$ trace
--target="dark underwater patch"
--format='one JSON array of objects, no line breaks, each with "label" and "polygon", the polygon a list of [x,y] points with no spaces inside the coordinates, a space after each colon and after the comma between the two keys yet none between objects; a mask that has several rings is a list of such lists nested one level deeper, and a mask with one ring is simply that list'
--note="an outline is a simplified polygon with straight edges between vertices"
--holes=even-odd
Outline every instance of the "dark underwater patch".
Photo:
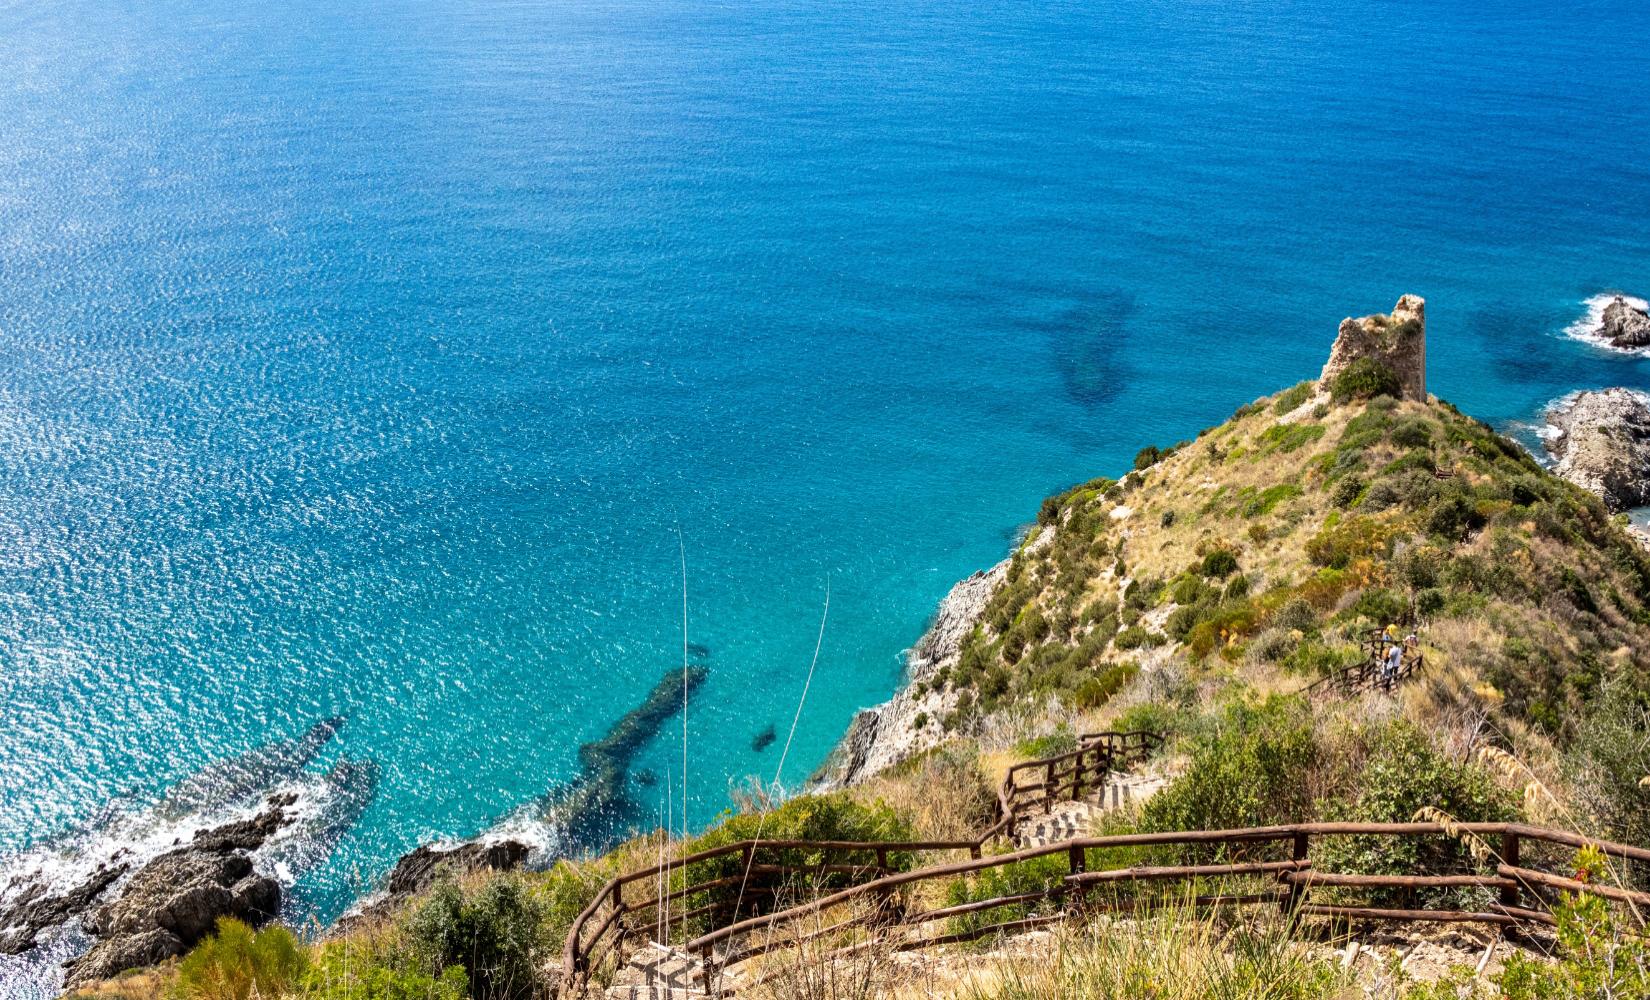
[{"label": "dark underwater patch", "polygon": [[777,740],[776,727],[770,723],[766,728],[754,736],[751,743],[752,750],[756,752],[763,752]]},{"label": "dark underwater patch", "polygon": [[1112,401],[1128,384],[1128,369],[1123,357],[1129,335],[1129,324],[1136,308],[1134,296],[1120,290],[1110,290],[1098,294],[1075,306],[1054,312],[1044,317],[1021,320],[1017,325],[1045,333],[1053,364],[1070,399],[1086,408],[1097,408]]}]

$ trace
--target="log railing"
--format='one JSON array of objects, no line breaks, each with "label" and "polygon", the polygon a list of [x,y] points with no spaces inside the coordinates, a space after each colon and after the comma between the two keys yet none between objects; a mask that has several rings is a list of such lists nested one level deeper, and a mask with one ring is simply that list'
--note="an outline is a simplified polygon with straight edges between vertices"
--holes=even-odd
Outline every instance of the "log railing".
[{"label": "log railing", "polygon": [[1139,731],[1084,734],[1074,751],[1012,767],[998,789],[998,818],[974,840],[933,842],[876,842],[768,840],[735,842],[620,875],[603,886],[573,922],[563,947],[563,981],[581,987],[593,970],[620,957],[626,940],[650,935],[661,940],[706,923],[728,925],[776,907],[774,882],[795,876],[810,876],[818,884],[869,884],[889,877],[920,855],[963,853],[971,859],[981,859],[985,845],[1000,837],[1011,836],[1022,817],[1103,788],[1111,771],[1143,761],[1164,744],[1161,734]]},{"label": "log railing", "polygon": [[[1204,907],[1274,904],[1294,918],[1310,916],[1407,922],[1477,922],[1502,925],[1556,924],[1550,909],[1557,892],[1588,893],[1632,907],[1650,908],[1650,893],[1586,882],[1519,863],[1521,845],[1569,850],[1592,846],[1616,861],[1650,866],[1650,850],[1527,825],[1502,823],[1436,824],[1313,823],[1247,829],[1133,834],[1082,839],[886,875],[780,910],[739,920],[701,935],[684,946],[702,961],[715,988],[726,970],[770,951],[828,935],[842,936],[860,929],[893,951],[929,947],[1063,921],[1077,915],[1169,905]],[[1449,841],[1466,835],[1497,846],[1497,862],[1466,870],[1396,874],[1317,871],[1310,857],[1314,843],[1349,836]],[[1065,871],[1040,890],[925,909],[916,906],[919,886],[952,884],[987,871],[1064,855]],[[1393,904],[1389,902],[1313,898],[1317,889],[1344,894],[1384,890],[1410,899],[1419,890],[1452,890],[1472,908]],[[1192,855],[1198,863],[1134,865],[1096,870],[1090,862],[1111,852],[1144,848]],[[1181,897],[1121,893],[1102,899],[1095,890],[1152,882],[1184,883],[1188,891]],[[1007,920],[964,920],[960,928],[936,935],[913,933],[939,920],[959,920],[1007,908]],[[1042,903],[1051,911],[1027,916],[1027,907]],[[1260,885],[1217,884],[1234,879],[1260,881]],[[1216,888],[1217,892],[1197,894],[1198,888]],[[812,923],[823,929],[801,931]]]},{"label": "log railing", "polygon": [[[1358,664],[1338,670],[1317,680],[1303,690],[1309,697],[1332,692],[1351,697],[1372,689],[1388,686],[1382,675],[1381,658],[1389,643],[1380,630],[1371,630],[1362,642],[1366,656]],[[1406,654],[1391,681],[1390,687],[1396,687],[1425,669],[1424,656],[1417,649]]]}]

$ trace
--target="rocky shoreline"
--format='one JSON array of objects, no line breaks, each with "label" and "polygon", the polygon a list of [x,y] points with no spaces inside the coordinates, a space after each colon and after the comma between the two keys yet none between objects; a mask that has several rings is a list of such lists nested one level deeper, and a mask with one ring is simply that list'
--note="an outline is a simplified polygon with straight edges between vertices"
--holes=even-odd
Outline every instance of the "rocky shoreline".
[{"label": "rocky shoreline", "polygon": [[[888,702],[857,712],[842,740],[811,781],[811,791],[827,791],[853,785],[944,741],[947,735],[940,720],[955,709],[959,692],[944,685],[930,683],[939,672],[957,664],[962,644],[1007,574],[1010,562],[1007,558],[988,570],[977,572],[955,584],[941,602],[931,625],[909,655],[905,680]],[[1042,529],[1025,544],[1033,552],[1053,537],[1049,529]]]},{"label": "rocky shoreline", "polygon": [[1555,473],[1599,496],[1615,513],[1650,504],[1650,395],[1621,387],[1580,392],[1551,407],[1546,415],[1550,430],[1545,436],[1547,450],[1556,460]]}]

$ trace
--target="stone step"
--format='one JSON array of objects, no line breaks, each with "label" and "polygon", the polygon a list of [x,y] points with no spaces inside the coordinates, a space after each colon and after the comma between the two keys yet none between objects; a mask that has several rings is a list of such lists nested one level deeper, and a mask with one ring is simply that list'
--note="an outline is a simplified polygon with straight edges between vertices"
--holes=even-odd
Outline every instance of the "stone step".
[{"label": "stone step", "polygon": [[607,1000],[710,1000],[710,994],[701,989],[676,986],[627,984],[610,986],[605,994]]},{"label": "stone step", "polygon": [[[697,957],[655,942],[650,942],[630,955],[625,966],[619,971],[609,992],[610,997],[617,1000],[620,994],[614,991],[634,990],[638,999],[651,996],[661,1000],[684,1000],[688,994],[705,996],[705,970]],[[657,992],[649,995],[649,989]]]},{"label": "stone step", "polygon": [[1021,820],[1013,837],[1020,847],[1046,846],[1074,839],[1087,833],[1095,816],[1102,812],[1123,807],[1148,798],[1166,784],[1168,779],[1153,775],[1122,774],[1113,776],[1108,782],[1082,799],[1057,802],[1049,812],[1029,816]]}]

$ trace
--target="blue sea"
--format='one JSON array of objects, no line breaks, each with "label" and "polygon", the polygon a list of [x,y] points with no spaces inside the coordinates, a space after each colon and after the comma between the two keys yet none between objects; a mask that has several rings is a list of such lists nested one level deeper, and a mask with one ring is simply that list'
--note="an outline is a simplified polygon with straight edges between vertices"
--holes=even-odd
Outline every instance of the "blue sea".
[{"label": "blue sea", "polygon": [[[688,705],[685,815],[680,715],[629,762],[631,788],[604,828],[705,826],[752,774],[796,788],[819,765],[856,710],[888,697],[934,606],[956,579],[999,560],[1046,493],[1125,468],[1141,445],[1185,439],[1250,399],[1316,374],[1342,316],[1387,310],[1406,291],[1428,298],[1431,389],[1488,422],[1516,429],[1565,392],[1600,385],[1650,386],[1650,363],[1568,335],[1602,292],[1650,293],[1650,46],[1650,7],[1640,1],[1321,0],[718,2],[671,0],[32,3],[0,3],[0,852],[15,866],[86,855],[102,830],[154,830],[155,803],[216,761],[263,761],[246,785],[349,779],[301,860],[283,868],[296,912],[330,920],[413,845],[527,823],[535,803],[579,776],[578,745],[601,737],[683,658],[684,563],[689,658],[709,671]],[[257,750],[333,717],[344,721],[313,757]],[[793,741],[787,739],[819,641],[819,658]]]}]

